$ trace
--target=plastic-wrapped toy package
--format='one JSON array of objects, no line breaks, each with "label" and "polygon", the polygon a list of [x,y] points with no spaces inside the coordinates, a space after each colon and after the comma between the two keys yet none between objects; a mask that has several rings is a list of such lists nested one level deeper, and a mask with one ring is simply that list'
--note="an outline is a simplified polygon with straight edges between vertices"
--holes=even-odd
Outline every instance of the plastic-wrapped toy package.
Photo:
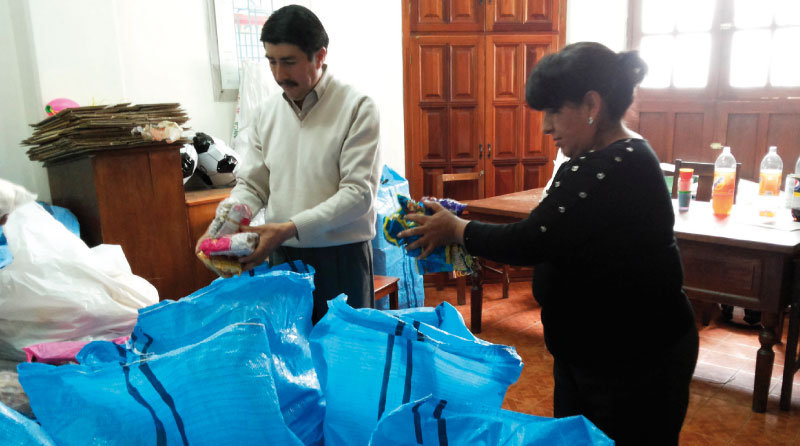
[{"label": "plastic-wrapped toy package", "polygon": [[219,275],[242,274],[241,264],[229,257],[240,257],[250,255],[258,244],[258,235],[254,233],[238,233],[239,226],[249,224],[253,216],[251,210],[247,204],[239,203],[229,198],[224,200],[218,205],[215,217],[209,228],[209,238],[201,242],[197,256],[207,267]]},{"label": "plastic-wrapped toy package", "polygon": [[[417,261],[417,265],[421,273],[446,272],[453,272],[458,276],[464,276],[472,273],[476,266],[474,259],[466,251],[462,245],[453,244],[436,248],[428,257]],[[405,196],[398,195],[398,200],[400,204],[400,209],[384,221],[384,237],[391,243],[401,246],[411,243],[416,240],[418,236],[398,239],[397,234],[406,229],[412,228],[417,225],[404,217],[411,213],[421,213],[432,214],[425,207],[422,202],[416,202]],[[429,201],[436,201],[452,212],[458,214],[464,209],[465,205],[454,200],[425,198]],[[418,248],[407,253],[413,256],[418,256],[422,251]]]}]

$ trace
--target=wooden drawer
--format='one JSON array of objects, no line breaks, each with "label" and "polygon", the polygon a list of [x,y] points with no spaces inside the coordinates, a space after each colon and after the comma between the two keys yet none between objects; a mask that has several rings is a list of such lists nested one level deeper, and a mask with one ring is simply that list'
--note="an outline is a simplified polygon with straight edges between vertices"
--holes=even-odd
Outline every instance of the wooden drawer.
[{"label": "wooden drawer", "polygon": [[685,241],[680,243],[681,254],[684,272],[684,285],[688,287],[699,288],[757,299],[761,294],[762,278],[766,260],[763,255],[749,250],[723,247],[712,247],[691,242]]}]

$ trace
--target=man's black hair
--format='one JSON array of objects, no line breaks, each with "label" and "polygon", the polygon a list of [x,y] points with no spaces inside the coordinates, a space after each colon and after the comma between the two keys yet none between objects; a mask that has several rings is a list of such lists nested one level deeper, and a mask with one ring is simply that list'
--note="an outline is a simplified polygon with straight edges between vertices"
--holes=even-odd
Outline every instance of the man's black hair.
[{"label": "man's black hair", "polygon": [[329,44],[329,38],[323,26],[317,16],[307,8],[297,5],[288,5],[273,12],[263,26],[260,40],[265,43],[276,44],[286,43],[295,45],[308,55],[308,60],[312,60],[315,53]]}]

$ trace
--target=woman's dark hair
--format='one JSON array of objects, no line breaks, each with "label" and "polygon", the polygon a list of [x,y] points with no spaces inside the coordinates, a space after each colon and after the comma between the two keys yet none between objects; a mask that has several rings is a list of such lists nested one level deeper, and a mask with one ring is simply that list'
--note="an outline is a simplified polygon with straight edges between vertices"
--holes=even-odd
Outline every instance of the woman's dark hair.
[{"label": "woman's dark hair", "polygon": [[530,107],[537,110],[558,110],[567,102],[580,105],[586,93],[593,90],[599,93],[606,105],[607,117],[611,120],[620,120],[633,101],[634,89],[642,80],[647,72],[647,66],[636,51],[616,53],[600,43],[592,42],[581,42],[567,46],[557,53],[547,55],[535,66],[528,79],[526,86],[526,100]]},{"label": "woman's dark hair", "polygon": [[288,5],[273,12],[263,26],[260,41],[267,43],[274,44],[289,43],[297,46],[308,55],[308,60],[312,60],[314,54],[320,49],[329,45],[329,37],[317,16],[307,8],[297,5]]}]

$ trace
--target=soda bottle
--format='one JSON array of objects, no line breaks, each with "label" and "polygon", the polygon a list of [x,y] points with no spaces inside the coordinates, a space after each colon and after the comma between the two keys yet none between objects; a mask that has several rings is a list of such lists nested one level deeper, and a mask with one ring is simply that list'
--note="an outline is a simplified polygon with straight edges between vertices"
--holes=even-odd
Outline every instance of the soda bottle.
[{"label": "soda bottle", "polygon": [[800,221],[800,158],[799,156],[795,166],[794,175],[787,176],[785,188],[787,207],[791,208],[791,213],[794,221]]},{"label": "soda bottle", "polygon": [[760,167],[759,195],[757,199],[757,208],[760,216],[765,217],[774,217],[780,205],[780,187],[783,165],[781,158],[777,155],[777,146],[770,146],[768,152],[762,160]]},{"label": "soda bottle", "polygon": [[725,216],[729,215],[734,200],[736,168],[736,161],[731,152],[729,146],[725,146],[722,153],[718,157],[715,162],[714,177],[712,189],[712,206],[714,214],[720,216]]}]

